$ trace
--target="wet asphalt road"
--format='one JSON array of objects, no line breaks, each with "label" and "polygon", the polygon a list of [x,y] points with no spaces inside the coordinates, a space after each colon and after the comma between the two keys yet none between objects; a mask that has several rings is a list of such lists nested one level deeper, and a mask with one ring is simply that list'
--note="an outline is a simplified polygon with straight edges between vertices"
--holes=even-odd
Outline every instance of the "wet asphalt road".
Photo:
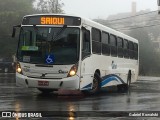
[{"label": "wet asphalt road", "polygon": [[[135,84],[131,84],[131,88],[129,92],[123,93],[117,92],[115,87],[109,88],[105,91],[101,91],[100,94],[93,96],[86,96],[76,91],[59,91],[57,95],[52,94],[44,95],[40,93],[37,89],[32,89],[16,87],[15,84],[15,74],[4,74],[0,73],[0,111],[33,111],[37,112],[46,111],[53,111],[47,113],[48,115],[53,114],[54,110],[56,115],[64,114],[68,111],[75,111],[76,115],[79,114],[76,118],[68,117],[53,116],[43,118],[34,118],[34,120],[53,120],[51,119],[60,120],[72,120],[76,119],[81,120],[81,119],[90,120],[94,119],[95,120],[107,119],[114,120],[160,120],[160,112],[159,113],[159,117],[128,117],[128,112],[126,115],[126,112],[131,111],[133,112],[140,111],[139,113],[146,111],[148,112],[155,111],[160,111],[160,82],[160,78],[150,77],[139,77],[139,79]],[[15,118],[12,120],[33,120],[30,118],[21,118],[17,119]],[[105,117],[100,116],[105,112],[111,115]],[[0,120],[3,119],[10,120],[7,118],[0,118]],[[65,112],[59,112],[64,110]],[[98,111],[101,111],[99,115]],[[124,116],[122,112],[125,112]]]}]

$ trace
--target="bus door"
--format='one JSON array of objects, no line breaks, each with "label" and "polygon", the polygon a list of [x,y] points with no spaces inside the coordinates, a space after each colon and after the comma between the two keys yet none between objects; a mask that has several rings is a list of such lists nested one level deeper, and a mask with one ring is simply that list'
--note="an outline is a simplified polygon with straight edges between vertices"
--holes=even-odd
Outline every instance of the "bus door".
[{"label": "bus door", "polygon": [[91,79],[91,74],[90,74],[91,72],[89,66],[90,66],[90,62],[88,61],[90,61],[91,49],[91,43],[90,34],[91,28],[87,27],[82,27],[82,41],[81,46],[82,46],[81,50],[82,48],[81,52],[82,56],[81,54],[81,77],[80,88],[81,90],[86,89],[88,89],[88,85],[91,87],[91,85],[89,85],[91,82],[89,79]]}]

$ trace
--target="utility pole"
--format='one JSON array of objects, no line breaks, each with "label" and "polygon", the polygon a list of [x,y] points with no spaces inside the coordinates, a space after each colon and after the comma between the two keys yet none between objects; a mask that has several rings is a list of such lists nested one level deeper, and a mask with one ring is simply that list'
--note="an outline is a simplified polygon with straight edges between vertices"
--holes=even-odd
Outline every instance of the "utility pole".
[{"label": "utility pole", "polygon": [[160,0],[157,0],[158,10],[158,14],[160,14]]},{"label": "utility pole", "polygon": [[58,0],[56,0],[56,5],[55,3],[56,7],[56,13],[58,13]]}]

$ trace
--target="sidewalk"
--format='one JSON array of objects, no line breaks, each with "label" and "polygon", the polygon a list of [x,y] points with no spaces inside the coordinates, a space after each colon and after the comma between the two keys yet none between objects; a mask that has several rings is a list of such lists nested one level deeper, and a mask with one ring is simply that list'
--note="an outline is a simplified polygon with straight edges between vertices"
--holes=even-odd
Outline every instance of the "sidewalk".
[{"label": "sidewalk", "polygon": [[148,76],[138,76],[138,80],[160,80],[160,77]]}]

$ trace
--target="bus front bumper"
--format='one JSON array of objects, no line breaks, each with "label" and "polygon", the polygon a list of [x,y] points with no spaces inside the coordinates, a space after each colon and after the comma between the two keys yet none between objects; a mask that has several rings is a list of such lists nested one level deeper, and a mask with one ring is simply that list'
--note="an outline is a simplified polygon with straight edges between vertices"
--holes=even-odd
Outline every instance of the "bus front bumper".
[{"label": "bus front bumper", "polygon": [[42,78],[44,79],[38,78],[32,78],[22,75],[18,73],[16,73],[16,86],[22,87],[35,88],[42,88],[55,89],[59,89],[74,90],[79,90],[79,84],[80,78],[76,75],[72,77],[70,77],[59,79],[46,79]]}]

